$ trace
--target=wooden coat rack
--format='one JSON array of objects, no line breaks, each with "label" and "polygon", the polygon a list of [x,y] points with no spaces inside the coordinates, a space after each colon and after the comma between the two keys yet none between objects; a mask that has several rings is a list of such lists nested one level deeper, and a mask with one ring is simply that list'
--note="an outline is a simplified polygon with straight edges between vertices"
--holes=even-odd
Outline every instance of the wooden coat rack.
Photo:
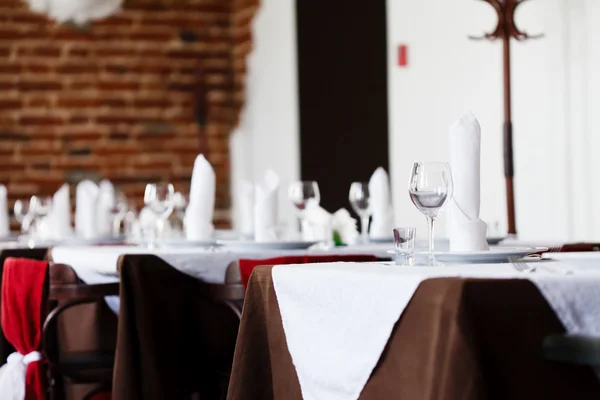
[{"label": "wooden coat rack", "polygon": [[470,39],[477,40],[502,40],[503,44],[504,105],[503,146],[504,144],[504,169],[506,185],[508,229],[508,233],[512,235],[516,235],[516,230],[514,192],[514,186],[513,182],[514,174],[513,145],[513,135],[511,109],[511,79],[510,42],[511,38],[521,41],[543,37],[542,34],[534,35],[530,35],[518,29],[515,22],[515,12],[518,6],[528,0],[478,0],[490,4],[496,11],[498,19],[498,23],[494,31],[477,37],[473,36],[469,36]]}]

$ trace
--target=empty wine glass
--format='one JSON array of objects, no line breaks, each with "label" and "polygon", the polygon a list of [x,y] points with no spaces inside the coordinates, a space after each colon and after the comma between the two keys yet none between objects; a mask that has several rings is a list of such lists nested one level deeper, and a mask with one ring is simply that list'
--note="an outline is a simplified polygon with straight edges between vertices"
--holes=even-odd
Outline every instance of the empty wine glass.
[{"label": "empty wine glass", "polygon": [[170,218],[173,220],[171,222],[175,232],[174,233],[181,238],[184,234],[185,228],[184,229],[185,219],[185,214],[189,201],[188,196],[180,192],[176,192],[173,197],[174,209],[174,217]]},{"label": "empty wine glass", "polygon": [[317,182],[313,181],[296,181],[289,186],[288,193],[288,197],[292,203],[296,210],[300,222],[301,227],[306,217],[306,212],[309,208],[318,206],[320,202],[320,191]]},{"label": "empty wine glass", "polygon": [[33,211],[30,206],[30,199],[24,199],[22,200],[17,200],[14,205],[14,214],[15,218],[21,225],[21,232],[24,234],[28,234],[30,230],[32,221],[34,216]]},{"label": "empty wine glass", "polygon": [[409,183],[409,194],[413,203],[421,213],[425,215],[428,224],[429,238],[429,265],[441,265],[435,260],[434,253],[434,226],[435,220],[442,208],[452,198],[453,185],[449,163],[439,162],[417,162],[413,165]]},{"label": "empty wine glass", "polygon": [[145,189],[144,200],[145,205],[157,216],[157,239],[162,239],[164,236],[166,222],[170,214],[172,213],[174,205],[173,199],[174,195],[174,188],[172,184],[168,183],[162,183],[158,184],[148,184]]},{"label": "empty wine glass", "polygon": [[35,227],[35,235],[42,239],[46,239],[49,237],[51,228],[48,224],[46,217],[48,217],[52,209],[53,205],[53,198],[46,196],[32,196],[29,206],[32,211],[33,215],[33,219]]},{"label": "empty wine glass", "polygon": [[361,221],[361,239],[362,243],[369,243],[369,222],[372,211],[370,203],[370,195],[368,183],[362,182],[352,182],[349,193],[349,201],[353,209],[359,217]]},{"label": "empty wine glass", "polygon": [[112,219],[112,233],[113,237],[119,237],[121,230],[121,225],[127,213],[129,208],[127,199],[123,192],[117,191],[113,197],[110,206],[110,212]]}]

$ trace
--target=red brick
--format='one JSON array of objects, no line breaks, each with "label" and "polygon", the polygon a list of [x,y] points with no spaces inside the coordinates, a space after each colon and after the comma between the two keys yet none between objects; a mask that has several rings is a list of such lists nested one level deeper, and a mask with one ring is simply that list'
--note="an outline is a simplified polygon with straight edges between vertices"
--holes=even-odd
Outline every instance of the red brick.
[{"label": "red brick", "polygon": [[19,89],[23,91],[57,91],[61,89],[62,85],[60,81],[52,80],[42,80],[38,81],[23,81],[19,83]]},{"label": "red brick", "polygon": [[17,53],[18,56],[32,56],[45,57],[58,58],[61,54],[62,50],[60,47],[48,46],[38,46],[34,47],[22,47],[18,48]]},{"label": "red brick", "polygon": [[9,75],[14,74],[18,74],[20,73],[22,69],[21,65],[13,64],[3,64],[5,65],[0,64],[0,74],[5,74]]},{"label": "red brick", "polygon": [[62,118],[54,116],[25,116],[20,118],[19,123],[24,126],[30,125],[31,126],[44,126],[59,125],[63,123],[64,121]]},{"label": "red brick", "polygon": [[82,63],[73,63],[71,64],[67,64],[59,65],[56,69],[57,73],[68,74],[84,74],[97,73],[99,70],[99,65],[92,63],[80,64]]},{"label": "red brick", "polygon": [[0,110],[15,109],[20,109],[22,106],[22,101],[18,99],[11,99],[1,98],[0,96]]},{"label": "red brick", "polygon": [[79,47],[75,47],[70,49],[69,50],[69,56],[82,57],[86,57],[90,55],[90,50],[87,48]]},{"label": "red brick", "polygon": [[134,53],[132,49],[124,48],[100,48],[95,50],[96,56],[103,59],[105,58],[116,57],[123,57],[130,56]]},{"label": "red brick", "polygon": [[53,69],[50,65],[46,64],[40,64],[26,63],[28,64],[24,64],[22,68],[26,72],[39,74],[51,72]]},{"label": "red brick", "polygon": [[96,117],[96,122],[100,124],[107,124],[111,125],[124,124],[133,124],[140,121],[138,117],[130,116],[122,116],[116,115],[110,114],[112,115],[104,115]]},{"label": "red brick", "polygon": [[75,115],[70,117],[69,116],[68,123],[71,124],[84,124],[90,122],[90,120],[91,120],[89,116]]},{"label": "red brick", "polygon": [[95,108],[99,106],[100,102],[97,98],[89,97],[69,97],[67,98],[59,98],[57,102],[57,106],[61,108],[71,108],[75,109],[88,108]]},{"label": "red brick", "polygon": [[153,32],[134,32],[129,35],[129,39],[136,41],[141,41],[162,42],[166,42],[174,39],[177,37],[173,33]]},{"label": "red brick", "polygon": [[131,81],[102,81],[97,85],[100,90],[107,91],[133,91],[138,90],[140,85],[139,82]]}]

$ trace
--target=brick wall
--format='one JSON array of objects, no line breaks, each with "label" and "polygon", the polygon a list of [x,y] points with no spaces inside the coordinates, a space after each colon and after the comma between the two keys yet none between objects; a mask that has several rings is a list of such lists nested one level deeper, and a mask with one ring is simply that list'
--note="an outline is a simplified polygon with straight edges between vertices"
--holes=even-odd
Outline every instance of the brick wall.
[{"label": "brick wall", "polygon": [[216,225],[228,225],[230,201],[228,136],[236,120],[241,87],[232,65],[240,62],[232,55],[235,47],[232,35],[234,0],[189,0],[164,8],[156,1],[127,3],[125,11],[111,18],[84,28],[57,25],[29,12],[20,0],[0,0],[0,182],[7,185],[10,205],[16,199],[38,194],[52,194],[65,181],[74,183],[85,177],[110,179],[141,207],[144,186],[148,181],[167,180],[173,182],[178,190],[187,191],[194,159],[199,151],[203,151],[215,168],[217,177]]}]

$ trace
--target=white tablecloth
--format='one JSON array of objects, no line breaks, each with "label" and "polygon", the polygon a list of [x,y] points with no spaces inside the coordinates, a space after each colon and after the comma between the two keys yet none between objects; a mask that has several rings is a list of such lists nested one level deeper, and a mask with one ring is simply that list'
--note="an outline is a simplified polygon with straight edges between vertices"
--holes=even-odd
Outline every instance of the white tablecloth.
[{"label": "white tablecloth", "polygon": [[[262,259],[292,255],[330,255],[353,254],[368,254],[383,258],[389,258],[388,250],[393,249],[393,245],[387,244],[373,244],[367,245],[335,248],[327,251],[311,250],[252,250],[235,252],[224,249],[213,251],[202,248],[162,248],[152,249],[135,246],[59,246],[52,249],[52,258],[54,262],[70,265],[82,281],[91,284],[119,282],[117,262],[121,255],[140,254],[151,254],[156,255],[175,268],[200,280],[210,283],[225,283],[226,273],[229,266],[241,259]],[[113,311],[118,312],[120,300],[116,297],[107,298],[107,302]]]},{"label": "white tablecloth", "polygon": [[305,400],[353,400],[358,398],[389,339],[393,327],[423,280],[436,277],[511,278],[531,280],[545,297],[568,332],[600,336],[600,262],[596,264],[599,268],[587,269],[581,266],[554,262],[535,262],[528,265],[537,265],[537,272],[518,272],[512,264],[456,265],[435,268],[425,267],[404,267],[373,263],[337,263],[275,266],[272,271],[274,284],[288,346]]}]

